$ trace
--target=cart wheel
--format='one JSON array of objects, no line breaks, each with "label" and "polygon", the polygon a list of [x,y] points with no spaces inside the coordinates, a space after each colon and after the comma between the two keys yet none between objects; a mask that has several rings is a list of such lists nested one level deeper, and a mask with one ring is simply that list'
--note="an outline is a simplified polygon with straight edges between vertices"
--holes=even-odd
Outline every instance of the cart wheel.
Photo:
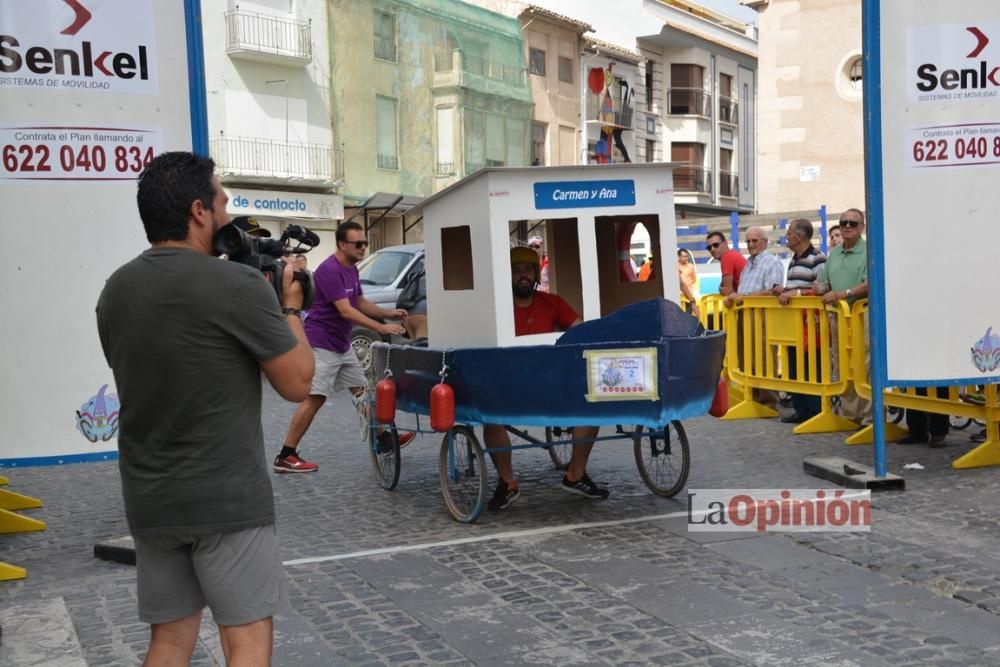
[{"label": "cart wheel", "polygon": [[677,494],[685,485],[689,472],[690,463],[688,439],[681,422],[674,420],[660,431],[644,430],[643,426],[637,426],[633,434],[635,460],[641,478],[654,494],[665,497],[671,497]]},{"label": "cart wheel", "polygon": [[887,420],[894,424],[899,424],[903,420],[904,414],[904,409],[897,407],[891,406],[887,408]]},{"label": "cart wheel", "polygon": [[[558,444],[554,445],[548,445],[546,448],[555,468],[561,471],[567,470],[572,451],[572,444]],[[572,433],[572,429],[565,429],[561,427],[547,427],[545,431],[545,438],[547,443],[557,440],[563,440],[565,435]]]},{"label": "cart wheel", "polygon": [[973,422],[972,418],[968,418],[959,416],[950,416],[949,418],[950,428],[955,429],[961,430],[966,428],[972,424]]},{"label": "cart wheel", "polygon": [[400,453],[398,433],[394,422],[381,426],[382,432],[376,440],[374,446],[369,447],[375,471],[376,478],[385,490],[393,490],[398,483],[400,472]]},{"label": "cart wheel", "polygon": [[484,452],[472,428],[462,425],[456,425],[446,433],[442,441],[439,456],[439,473],[443,497],[449,513],[459,522],[468,523],[474,522],[479,516],[486,502],[487,486],[487,473]]}]

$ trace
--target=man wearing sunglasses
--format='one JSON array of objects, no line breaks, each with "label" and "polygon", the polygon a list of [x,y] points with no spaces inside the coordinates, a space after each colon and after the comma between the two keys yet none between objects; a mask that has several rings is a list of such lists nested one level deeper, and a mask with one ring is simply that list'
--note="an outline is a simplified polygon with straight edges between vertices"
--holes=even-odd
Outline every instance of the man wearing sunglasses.
[{"label": "man wearing sunglasses", "polygon": [[741,274],[748,261],[736,250],[730,248],[723,232],[712,232],[707,237],[706,250],[708,250],[713,258],[720,262],[721,274],[719,293],[724,296],[738,291]]},{"label": "man wearing sunglasses", "polygon": [[[305,325],[305,333],[314,352],[316,369],[309,396],[299,406],[291,420],[283,448],[274,461],[273,470],[278,473],[304,473],[317,471],[318,464],[304,460],[298,454],[298,444],[309,428],[318,410],[336,390],[348,389],[356,399],[361,394],[366,383],[364,372],[350,344],[350,335],[354,323],[383,334],[405,334],[404,326],[393,323],[381,323],[375,319],[396,319],[405,321],[408,314],[404,309],[385,310],[364,299],[356,265],[364,258],[368,244],[363,227],[357,223],[347,222],[340,225],[336,232],[337,251],[321,263],[314,274],[315,298]],[[413,437],[413,433],[399,434],[399,446],[407,444]]]},{"label": "man wearing sunglasses", "polygon": [[[858,299],[868,297],[866,241],[862,236],[865,225],[865,217],[862,211],[856,208],[849,208],[841,214],[839,221],[842,243],[831,250],[818,280],[817,293],[822,295],[824,303],[832,304],[844,299],[850,306]],[[871,404],[858,396],[852,384],[841,397],[841,413],[846,417],[861,424],[869,423],[871,419]],[[834,347],[834,367],[840,367]],[[834,331],[834,341],[838,341],[839,331]],[[868,354],[866,349],[866,367]]]}]

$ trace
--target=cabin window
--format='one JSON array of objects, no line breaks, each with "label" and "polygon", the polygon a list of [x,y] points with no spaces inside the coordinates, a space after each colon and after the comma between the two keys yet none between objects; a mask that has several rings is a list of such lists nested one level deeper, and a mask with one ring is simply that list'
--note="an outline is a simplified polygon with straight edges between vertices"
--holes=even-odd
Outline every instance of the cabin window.
[{"label": "cabin window", "polygon": [[582,274],[580,260],[580,250],[577,218],[559,218],[561,219],[518,220],[509,222],[509,231],[511,240],[513,245],[537,244],[540,239],[541,245],[537,249],[543,271],[538,289],[556,294],[568,303],[579,316],[583,316]]},{"label": "cabin window", "polygon": [[[664,292],[664,278],[677,280],[676,260],[671,256],[664,266],[660,264],[659,252],[660,244],[659,220],[657,215],[630,215],[626,216],[595,216],[598,274],[600,289],[600,304],[602,317],[612,314],[624,306],[662,296]],[[653,270],[645,280],[639,280],[632,263],[634,257],[647,258],[653,256]]]},{"label": "cabin window", "polygon": [[470,290],[474,289],[473,255],[472,250],[470,225],[441,229],[441,243],[443,263],[443,290]]}]

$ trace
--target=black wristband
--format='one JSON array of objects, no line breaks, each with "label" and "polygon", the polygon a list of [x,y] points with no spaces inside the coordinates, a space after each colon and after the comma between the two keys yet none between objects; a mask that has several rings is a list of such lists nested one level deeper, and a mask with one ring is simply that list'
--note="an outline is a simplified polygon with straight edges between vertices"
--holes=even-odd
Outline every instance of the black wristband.
[{"label": "black wristband", "polygon": [[301,309],[297,308],[291,308],[287,307],[282,309],[282,314],[286,316],[291,315],[301,318]]}]

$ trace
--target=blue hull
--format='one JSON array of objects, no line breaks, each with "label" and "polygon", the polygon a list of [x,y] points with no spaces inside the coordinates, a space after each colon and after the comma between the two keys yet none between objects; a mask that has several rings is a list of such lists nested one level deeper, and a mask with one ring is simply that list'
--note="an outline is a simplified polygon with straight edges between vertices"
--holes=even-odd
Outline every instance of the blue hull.
[{"label": "blue hull", "polygon": [[[428,414],[430,390],[438,383],[443,357],[448,367],[447,382],[455,392],[456,421],[467,423],[498,423],[539,426],[640,424],[655,429],[671,421],[703,415],[708,411],[718,385],[725,349],[724,332],[705,332],[696,319],[683,312],[673,303],[660,299],[630,305],[610,316],[578,325],[562,335],[555,345],[497,348],[474,348],[446,351],[399,345],[375,344],[372,349],[375,372],[381,378],[388,358],[397,388],[397,406],[401,411]],[[606,350],[655,349],[657,399],[587,400],[588,393],[594,397],[592,382],[588,383],[588,366],[584,352]]]}]

